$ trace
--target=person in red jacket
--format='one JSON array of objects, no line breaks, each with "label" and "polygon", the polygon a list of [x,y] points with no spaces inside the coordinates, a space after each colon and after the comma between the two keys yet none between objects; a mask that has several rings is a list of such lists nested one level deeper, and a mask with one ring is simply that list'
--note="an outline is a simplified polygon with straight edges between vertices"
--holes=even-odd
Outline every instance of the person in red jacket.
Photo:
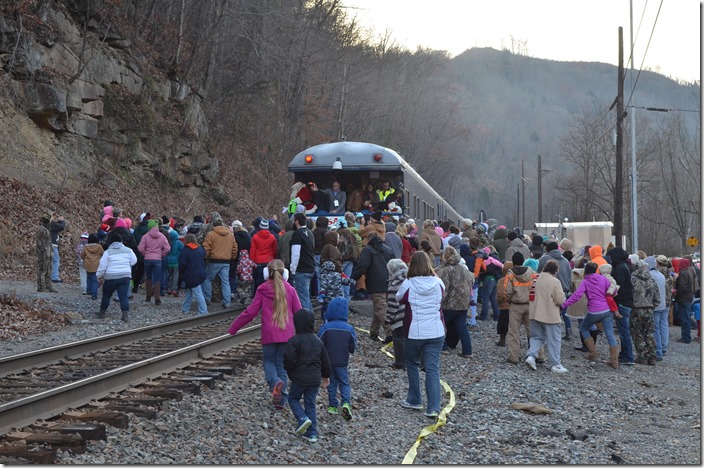
[{"label": "person in red jacket", "polygon": [[265,219],[260,220],[259,230],[252,237],[249,255],[251,260],[257,265],[253,273],[252,298],[257,288],[264,282],[263,271],[267,264],[276,258],[277,252],[277,242],[276,238],[269,230],[269,221]]}]

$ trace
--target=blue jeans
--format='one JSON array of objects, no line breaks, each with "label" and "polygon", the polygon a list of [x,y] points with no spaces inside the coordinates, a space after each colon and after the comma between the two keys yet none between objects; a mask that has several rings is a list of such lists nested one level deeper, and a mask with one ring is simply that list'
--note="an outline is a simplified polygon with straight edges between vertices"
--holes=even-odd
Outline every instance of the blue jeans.
[{"label": "blue jeans", "polygon": [[284,358],[286,343],[270,343],[263,346],[263,365],[265,377],[270,392],[273,391],[275,384],[280,380],[284,383],[282,393],[283,397],[281,405],[285,405],[288,398],[286,391],[288,383],[288,378],[286,370],[284,368]]},{"label": "blue jeans", "polygon": [[[306,387],[295,382],[291,382],[288,399],[289,406],[297,421],[296,428],[304,421],[306,417],[311,420],[312,424],[308,429],[304,435],[309,437],[312,436],[317,436],[317,427],[315,401],[318,393],[318,385]],[[303,396],[305,411],[300,403],[301,398]]]},{"label": "blue jeans", "polygon": [[[349,279],[353,270],[353,262],[350,260],[343,262],[342,271]],[[343,293],[345,298],[349,300],[350,296],[350,285],[342,285]]]},{"label": "blue jeans", "polygon": [[168,289],[169,282],[169,270],[166,256],[162,258],[161,264],[162,278],[160,282],[160,295],[164,296],[164,291],[170,290]]},{"label": "blue jeans", "polygon": [[566,315],[566,309],[561,309],[561,310],[560,314],[564,322],[565,326],[565,334],[568,336],[572,335],[571,334],[571,321],[570,317]]},{"label": "blue jeans", "polygon": [[691,342],[691,321],[692,301],[688,302],[676,302],[676,308],[680,321],[681,335],[681,339],[687,342],[687,343]]},{"label": "blue jeans", "polygon": [[476,304],[478,296],[478,282],[475,281],[473,286],[471,300],[475,305],[470,305],[470,313],[468,317],[467,324],[468,326],[472,326],[476,325],[477,309]]},{"label": "blue jeans", "polygon": [[482,279],[482,286],[480,289],[482,300],[482,309],[479,318],[481,320],[487,320],[489,316],[489,308],[493,308],[492,317],[494,321],[498,320],[499,310],[497,299],[497,282],[495,277],[488,275]]},{"label": "blue jeans", "polygon": [[293,277],[293,285],[298,295],[302,308],[312,311],[312,305],[310,297],[310,284],[314,273],[305,273],[297,272]]},{"label": "blue jeans", "polygon": [[618,311],[622,316],[622,318],[616,320],[619,336],[621,343],[621,349],[619,355],[619,362],[628,362],[633,363],[634,361],[633,346],[630,331],[630,322],[631,308],[618,305]]},{"label": "blue jeans", "polygon": [[[599,322],[602,322],[604,333],[609,344],[609,346],[617,346],[617,342],[613,330],[613,317],[612,312],[608,311],[600,313],[587,313],[579,328],[582,338],[586,339],[591,338],[590,329]],[[633,361],[632,354],[632,346],[631,349],[631,362]],[[630,308],[628,314],[630,315]],[[629,335],[629,341],[630,339],[630,333]]]},{"label": "blue jeans", "polygon": [[[162,279],[161,265],[162,261],[160,260],[144,260],[144,266],[145,278],[152,281],[152,283],[159,283]],[[157,291],[153,291],[155,297],[159,292]]]},{"label": "blue jeans", "polygon": [[229,270],[230,266],[229,263],[208,263],[206,266],[206,278],[202,285],[204,296],[207,302],[211,302],[212,292],[212,280],[219,276],[221,284],[222,298],[222,305],[227,308],[231,302],[231,291],[229,281]]},{"label": "blue jeans", "polygon": [[52,267],[51,278],[54,282],[59,280],[59,273],[60,261],[59,254],[58,245],[52,244],[53,253],[52,258]]},{"label": "blue jeans", "polygon": [[341,403],[351,403],[351,387],[349,383],[348,367],[333,367],[331,376],[330,377],[330,382],[327,388],[328,392],[328,405],[334,407],[338,407],[339,403],[337,397],[337,391],[339,387]]},{"label": "blue jeans", "polygon": [[103,312],[107,310],[109,306],[111,297],[116,290],[117,292],[121,309],[124,312],[129,311],[129,304],[128,293],[131,277],[125,277],[127,278],[111,279],[105,279],[103,285],[103,292],[101,300],[100,310]]},{"label": "blue jeans", "polygon": [[197,304],[199,314],[203,315],[208,313],[208,311],[204,296],[202,290],[202,285],[199,285],[193,288],[186,288],[186,292],[184,300],[182,304],[182,311],[186,314],[190,312],[191,305],[194,298]]},{"label": "blue jeans", "polygon": [[440,383],[440,354],[444,340],[444,336],[438,338],[417,340],[413,339],[405,339],[405,349],[406,367],[409,385],[406,402],[413,405],[422,405],[422,398],[420,388],[420,363],[422,354],[425,370],[425,386],[427,401],[426,412],[440,411],[441,396]]},{"label": "blue jeans", "polygon": [[656,347],[656,356],[660,358],[667,352],[669,341],[669,327],[668,318],[669,312],[667,308],[662,310],[656,310],[653,312],[654,332],[654,336]]},{"label": "blue jeans", "polygon": [[[466,325],[467,317],[467,311],[455,310],[444,310],[443,312],[445,324],[448,330],[454,327],[461,344],[462,353],[466,355],[472,355],[472,346],[471,337]],[[449,349],[446,338],[443,342],[442,351]]]},{"label": "blue jeans", "polygon": [[98,283],[96,272],[86,272],[86,279],[87,285],[86,292],[90,295],[92,299],[97,299]]}]

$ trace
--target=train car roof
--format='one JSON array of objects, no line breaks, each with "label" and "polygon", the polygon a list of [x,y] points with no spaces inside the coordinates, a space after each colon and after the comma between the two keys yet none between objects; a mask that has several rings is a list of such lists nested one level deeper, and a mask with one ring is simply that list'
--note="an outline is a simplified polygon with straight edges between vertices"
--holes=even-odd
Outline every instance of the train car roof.
[{"label": "train car roof", "polygon": [[[330,171],[334,162],[339,156],[343,171],[366,170],[400,170],[407,165],[401,156],[394,150],[373,143],[344,141],[317,145],[306,149],[297,154],[288,166],[289,172],[320,171]],[[378,162],[374,161],[374,154],[382,154],[382,159]],[[306,155],[311,155],[313,159],[307,164]]]}]

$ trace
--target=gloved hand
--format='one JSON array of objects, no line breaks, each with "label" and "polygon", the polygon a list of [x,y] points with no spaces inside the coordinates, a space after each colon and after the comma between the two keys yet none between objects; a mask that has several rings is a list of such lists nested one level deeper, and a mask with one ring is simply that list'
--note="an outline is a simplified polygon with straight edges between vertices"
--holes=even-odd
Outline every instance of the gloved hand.
[{"label": "gloved hand", "polygon": [[321,304],[325,303],[326,294],[319,294],[316,298],[319,303]]}]

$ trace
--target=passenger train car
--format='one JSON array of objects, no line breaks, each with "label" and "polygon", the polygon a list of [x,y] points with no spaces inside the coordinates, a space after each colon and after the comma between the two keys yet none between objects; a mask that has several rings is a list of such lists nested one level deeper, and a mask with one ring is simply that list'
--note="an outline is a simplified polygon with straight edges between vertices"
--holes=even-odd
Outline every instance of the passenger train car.
[{"label": "passenger train car", "polygon": [[[388,179],[392,188],[403,193],[401,201],[404,217],[415,219],[420,224],[426,219],[450,220],[459,225],[462,218],[395,150],[371,143],[342,141],[317,145],[304,150],[297,154],[288,166],[289,172],[293,173],[295,178],[294,182],[314,182],[321,189],[330,188],[334,180],[339,180],[342,189],[346,191],[349,207],[350,196],[354,190],[362,189],[370,182],[378,189],[380,180]],[[384,212],[397,217],[398,213]],[[326,214],[319,212],[311,217]]]}]

